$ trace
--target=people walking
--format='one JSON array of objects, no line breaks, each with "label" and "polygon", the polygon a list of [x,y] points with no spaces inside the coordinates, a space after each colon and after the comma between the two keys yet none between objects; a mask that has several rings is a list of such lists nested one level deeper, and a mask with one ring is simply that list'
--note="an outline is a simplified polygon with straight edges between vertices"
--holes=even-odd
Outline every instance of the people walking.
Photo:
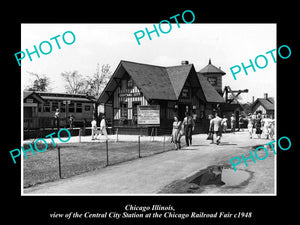
[{"label": "people walking", "polygon": [[266,138],[267,139],[269,139],[270,135],[271,127],[272,119],[268,118],[268,117],[267,113],[262,120],[263,127],[263,131],[264,135]]},{"label": "people walking", "polygon": [[271,121],[270,122],[269,132],[269,135],[271,139],[274,139],[275,129],[275,118],[274,120],[272,114],[270,117]]},{"label": "people walking", "polygon": [[215,136],[216,143],[218,146],[221,140],[222,132],[222,119],[219,117],[217,112],[215,112],[215,118],[210,121],[210,130],[213,130],[213,132]]},{"label": "people walking", "polygon": [[185,112],[185,117],[183,121],[183,122],[185,133],[186,146],[192,145],[192,133],[194,130],[194,128],[195,124],[193,119],[192,116],[190,116],[188,112]]},{"label": "people walking", "polygon": [[210,144],[213,144],[214,142],[213,138],[214,134],[213,129],[211,129],[210,123],[211,125],[211,120],[214,118],[212,114],[209,114],[208,117],[209,121],[209,125],[208,134],[207,140],[211,140]]},{"label": "people walking", "polygon": [[91,122],[91,127],[92,125],[91,130],[91,140],[93,140],[97,139],[97,122],[94,116],[93,119]]},{"label": "people walking", "polygon": [[176,150],[181,149],[180,136],[181,121],[179,121],[177,116],[174,116],[174,119],[172,133],[171,142],[175,144],[175,146]]},{"label": "people walking", "polygon": [[105,115],[102,115],[102,119],[100,123],[100,133],[99,135],[103,134],[106,138],[107,141],[109,139],[107,135],[107,127],[106,122]]},{"label": "people walking", "polygon": [[248,116],[247,120],[248,118],[248,125],[247,126],[250,137],[250,139],[252,139],[253,131],[254,124],[254,120],[251,113],[249,113]]}]

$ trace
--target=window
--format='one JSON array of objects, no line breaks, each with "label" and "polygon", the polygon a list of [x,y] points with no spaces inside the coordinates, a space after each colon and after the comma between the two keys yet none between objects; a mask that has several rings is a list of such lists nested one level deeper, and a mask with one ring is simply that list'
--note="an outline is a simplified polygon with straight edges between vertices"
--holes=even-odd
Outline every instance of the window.
[{"label": "window", "polygon": [[130,78],[127,83],[127,87],[129,88],[133,88],[134,85],[134,81]]},{"label": "window", "polygon": [[60,102],[60,112],[65,112],[66,106],[67,105],[62,103],[64,102]]},{"label": "window", "polygon": [[89,105],[85,105],[84,108],[85,111],[91,111],[91,106]]},{"label": "window", "polygon": [[45,104],[44,102],[43,108],[43,112],[50,112],[50,104],[51,103],[47,102]]},{"label": "window", "polygon": [[128,117],[128,112],[127,103],[122,103],[121,101],[120,105],[121,111],[121,117],[129,118]]},{"label": "window", "polygon": [[125,79],[121,81],[121,90],[124,91],[127,89],[127,84],[128,84],[126,79]]},{"label": "window", "polygon": [[58,102],[54,101],[52,103],[51,111],[57,111],[55,110],[60,107],[58,107]]},{"label": "window", "polygon": [[75,107],[74,102],[71,102],[68,106],[69,112],[74,112],[75,111]]},{"label": "window", "polygon": [[189,98],[189,94],[190,96],[189,92],[189,88],[183,88],[182,91],[182,98]]},{"label": "window", "polygon": [[217,78],[215,77],[210,77],[206,79],[210,82],[211,85],[216,85],[217,83]]},{"label": "window", "polygon": [[137,107],[142,103],[138,102],[134,102],[132,103],[133,107],[133,116],[137,116]]},{"label": "window", "polygon": [[78,113],[82,113],[82,103],[77,103],[76,106],[76,112]]}]

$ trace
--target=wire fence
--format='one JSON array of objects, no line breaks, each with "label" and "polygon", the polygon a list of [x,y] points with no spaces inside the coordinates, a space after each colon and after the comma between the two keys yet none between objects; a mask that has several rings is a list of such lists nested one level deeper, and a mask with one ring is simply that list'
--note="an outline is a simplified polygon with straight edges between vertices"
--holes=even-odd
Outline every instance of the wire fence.
[{"label": "wire fence", "polygon": [[[55,148],[52,144],[48,144],[48,149],[44,152],[35,152],[35,156],[31,151],[27,151],[27,159],[24,158],[23,163],[23,186],[24,188],[47,182],[70,177],[76,175],[124,162],[149,156],[172,150],[175,150],[174,144],[170,143],[170,138],[166,136],[160,137],[159,141],[154,139],[154,137],[146,137],[136,136],[136,140],[130,141],[119,141],[118,138],[114,140],[99,141],[93,142],[82,142],[80,135],[77,142],[57,144]],[[45,147],[43,142],[38,142],[38,148],[42,149]],[[24,149],[28,149],[29,145],[24,144]]]}]

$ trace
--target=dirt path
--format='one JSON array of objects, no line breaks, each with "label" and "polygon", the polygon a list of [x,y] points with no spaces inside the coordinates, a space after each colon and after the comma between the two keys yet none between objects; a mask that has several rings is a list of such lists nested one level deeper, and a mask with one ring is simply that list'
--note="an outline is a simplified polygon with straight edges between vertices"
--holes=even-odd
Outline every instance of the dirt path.
[{"label": "dirt path", "polygon": [[[111,166],[69,178],[53,182],[43,184],[30,188],[24,189],[24,194],[45,194],[64,195],[69,194],[73,195],[80,194],[155,194],[165,186],[175,180],[182,179],[210,165],[223,164],[230,164],[229,159],[233,157],[238,156],[243,152],[249,152],[251,146],[262,145],[269,142],[269,140],[261,139],[252,139],[250,140],[246,132],[241,132],[234,134],[224,134],[222,142],[220,146],[209,144],[204,134],[196,135],[193,138],[193,145],[183,150],[177,151],[172,151]],[[274,172],[274,161],[272,157],[254,164],[250,161],[248,169],[253,169],[255,175],[248,185],[239,190],[234,190],[238,193],[267,193],[272,192],[274,184],[272,179]],[[220,189],[207,190],[208,193],[220,193]],[[241,165],[240,168],[246,168]]]}]

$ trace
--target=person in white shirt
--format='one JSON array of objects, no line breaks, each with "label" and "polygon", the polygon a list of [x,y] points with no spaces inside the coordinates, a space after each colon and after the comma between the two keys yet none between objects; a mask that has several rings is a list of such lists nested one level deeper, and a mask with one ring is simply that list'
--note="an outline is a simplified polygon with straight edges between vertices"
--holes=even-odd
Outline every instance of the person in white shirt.
[{"label": "person in white shirt", "polygon": [[270,135],[271,127],[272,119],[268,118],[268,115],[264,115],[264,118],[262,119],[263,125],[263,131],[266,138],[267,139],[269,139]]},{"label": "person in white shirt", "polygon": [[93,119],[91,123],[92,126],[91,131],[92,132],[91,136],[92,140],[97,139],[97,120],[96,122],[95,117],[93,117]]},{"label": "person in white shirt", "polygon": [[222,119],[219,117],[217,112],[215,112],[215,118],[211,120],[210,121],[210,131],[211,129],[214,133],[216,137],[215,139],[216,141],[216,143],[218,146],[221,140],[222,132]]},{"label": "person in white shirt", "polygon": [[253,116],[250,112],[248,115],[248,124],[247,126],[250,137],[250,139],[252,139],[253,131],[254,124],[255,120],[255,116],[254,118]]},{"label": "person in white shirt", "polygon": [[106,123],[105,114],[104,116],[103,114],[102,119],[100,123],[100,134],[99,135],[103,134],[103,136],[104,134],[107,140],[108,140],[107,132],[106,127]]},{"label": "person in white shirt", "polygon": [[56,108],[56,111],[54,115],[54,124],[57,128],[59,131],[60,125],[60,112],[58,108]]},{"label": "person in white shirt", "polygon": [[231,132],[234,133],[235,133],[235,127],[236,119],[233,113],[231,117],[230,116],[231,128]]},{"label": "person in white shirt", "polygon": [[223,127],[223,133],[226,133],[227,129],[227,122],[228,120],[224,114],[223,117],[222,121]]}]

